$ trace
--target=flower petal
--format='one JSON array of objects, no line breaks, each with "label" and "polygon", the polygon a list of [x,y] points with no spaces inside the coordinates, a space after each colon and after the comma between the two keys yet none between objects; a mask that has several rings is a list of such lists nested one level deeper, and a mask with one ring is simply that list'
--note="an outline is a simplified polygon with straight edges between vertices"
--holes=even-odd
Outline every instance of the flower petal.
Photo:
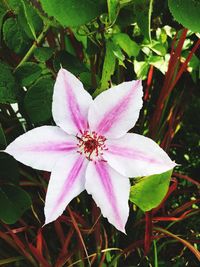
[{"label": "flower petal", "polygon": [[65,156],[58,160],[58,162],[56,163],[51,175],[47,191],[45,203],[45,210],[44,208],[45,216],[45,225],[57,219],[61,215],[68,204],[71,200],[82,192],[85,188],[85,172],[88,161],[83,157],[77,153]]},{"label": "flower petal", "polygon": [[88,119],[91,130],[95,131],[100,134],[112,138],[117,138],[123,136],[127,131],[133,127],[137,120],[139,116],[139,112],[142,106],[142,96],[143,94],[141,81],[137,81],[125,82],[112,88],[105,91],[98,96],[97,97],[89,108]]},{"label": "flower petal", "polygon": [[168,170],[173,169],[176,165],[169,157],[163,149],[151,139],[141,135],[128,133],[126,135],[116,140],[107,140],[106,143],[108,150],[104,152],[104,158],[108,163],[109,165],[120,173],[125,176],[132,177],[138,177],[162,173]]},{"label": "flower petal", "polygon": [[86,173],[86,182],[85,187],[88,193],[91,194],[97,205],[99,206],[104,217],[106,217],[110,223],[114,225],[117,229],[125,233],[125,225],[128,217],[129,211],[128,201],[129,197],[130,187],[129,179],[125,178],[110,167],[106,162],[102,161],[97,161],[96,163],[90,162],[87,168]]},{"label": "flower petal", "polygon": [[76,137],[71,136],[67,134],[57,126],[42,126],[29,131],[15,139],[4,151],[11,155],[16,159],[24,164],[37,169],[42,170],[51,171],[54,165],[58,158],[66,154],[74,152],[77,147],[77,142]]},{"label": "flower petal", "polygon": [[53,117],[56,124],[69,134],[76,134],[81,131],[87,130],[88,126],[87,119],[89,105],[92,103],[92,98],[88,92],[83,88],[81,81],[76,78],[73,74],[62,68],[59,72],[56,81],[54,88],[52,109]]}]

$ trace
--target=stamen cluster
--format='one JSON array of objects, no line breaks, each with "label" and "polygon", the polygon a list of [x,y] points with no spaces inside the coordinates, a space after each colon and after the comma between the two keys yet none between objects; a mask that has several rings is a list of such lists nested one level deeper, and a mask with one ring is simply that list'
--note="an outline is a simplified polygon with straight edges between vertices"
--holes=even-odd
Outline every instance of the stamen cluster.
[{"label": "stamen cluster", "polygon": [[102,160],[103,150],[107,150],[105,143],[106,139],[105,137],[101,135],[97,135],[97,133],[95,132],[84,131],[84,132],[81,137],[77,136],[77,138],[79,141],[78,145],[77,143],[78,148],[79,148],[77,152],[81,154],[84,154],[88,160],[92,160],[91,161],[95,159],[98,160]]}]

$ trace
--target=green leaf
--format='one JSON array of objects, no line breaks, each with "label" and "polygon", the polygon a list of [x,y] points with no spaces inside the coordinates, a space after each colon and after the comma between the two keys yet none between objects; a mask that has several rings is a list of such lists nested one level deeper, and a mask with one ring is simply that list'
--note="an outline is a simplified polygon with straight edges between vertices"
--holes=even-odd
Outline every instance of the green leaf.
[{"label": "green leaf", "polygon": [[22,87],[23,86],[29,86],[39,78],[42,72],[42,68],[37,64],[32,62],[27,62],[25,63],[16,69],[15,74],[16,78]]},{"label": "green leaf", "polygon": [[16,93],[15,91],[16,87],[15,80],[10,67],[6,64],[0,61],[0,99],[0,103],[15,103],[16,101]]},{"label": "green leaf", "polygon": [[116,58],[113,52],[113,42],[112,44],[111,40],[107,40],[106,45],[106,50],[103,67],[102,73],[102,77],[100,83],[100,88],[99,88],[94,92],[93,96],[95,97],[103,91],[109,88],[109,82],[111,78],[111,77],[114,73],[115,68]]},{"label": "green leaf", "polygon": [[21,7],[20,5],[20,7],[18,16],[19,22],[21,26],[26,33],[29,38],[37,40],[36,39],[36,34],[42,30],[42,26],[43,24],[41,19],[35,10],[30,3],[25,0],[20,0]]},{"label": "green leaf", "polygon": [[21,29],[23,33],[24,33],[31,39],[36,39],[36,33],[40,32],[42,29],[43,24],[42,20],[39,15],[38,15],[36,10],[30,3],[30,1],[26,0],[6,0],[7,2],[8,7],[13,10],[13,12],[17,15],[17,19],[19,23]]},{"label": "green leaf", "polygon": [[30,6],[31,8],[30,3],[28,7],[27,4],[24,0],[20,0],[23,7],[24,14],[26,19],[27,23],[28,26],[30,31],[36,41],[36,34],[34,26],[32,19]]},{"label": "green leaf", "polygon": [[7,183],[10,182],[16,184],[18,184],[19,180],[19,173],[17,161],[11,156],[9,154],[2,152],[0,152],[0,180]]},{"label": "green leaf", "polygon": [[50,119],[52,115],[52,103],[53,87],[54,81],[49,77],[43,77],[45,78],[40,78],[36,83],[31,86],[26,94],[24,101],[25,108],[30,118],[33,123],[41,123]]},{"label": "green leaf", "polygon": [[0,2],[0,40],[1,38],[1,30],[4,16],[5,16],[7,12],[7,8],[5,6],[3,2]]},{"label": "green leaf", "polygon": [[3,128],[1,127],[1,123],[0,125],[0,150],[3,149],[5,149],[6,145],[7,145],[6,140],[6,138],[4,134]]},{"label": "green leaf", "polygon": [[198,0],[175,0],[177,1],[172,0],[168,0],[168,2],[169,8],[171,12],[175,19],[176,20],[185,27],[189,29],[194,32],[200,32],[200,1]]},{"label": "green leaf", "polygon": [[113,42],[113,48],[112,46],[113,52],[114,54],[119,61],[119,64],[123,66],[124,66],[123,60],[124,61],[125,60],[125,56],[122,51],[120,47],[118,45]]},{"label": "green leaf", "polygon": [[101,3],[103,1],[83,0],[59,0],[61,1],[53,0],[41,0],[42,6],[45,12],[50,16],[51,16],[55,17],[58,22],[62,25],[66,27],[67,26],[72,26],[76,27],[77,26],[82,25],[88,22],[92,19],[96,17],[101,14],[102,10]]},{"label": "green leaf", "polygon": [[136,16],[137,22],[138,25],[141,30],[141,32],[148,41],[151,42],[151,31],[150,33],[151,25],[151,17],[153,4],[153,0],[135,0],[134,3],[134,11]]},{"label": "green leaf", "polygon": [[108,11],[109,19],[109,23],[112,24],[115,22],[119,13],[120,7],[120,1],[118,0],[107,0]]},{"label": "green leaf", "polygon": [[148,62],[149,64],[154,66],[155,67],[164,74],[167,72],[168,66],[168,62],[167,58],[162,57],[158,56],[150,56],[148,60]]},{"label": "green leaf", "polygon": [[162,201],[166,194],[168,190],[170,179],[172,174],[172,170],[171,170],[164,173],[145,177],[139,180],[135,185],[131,186],[130,197],[130,201],[136,204],[140,209],[144,211],[148,211],[158,206]]},{"label": "green leaf", "polygon": [[19,187],[12,185],[2,185],[0,188],[0,219],[4,222],[8,224],[12,224],[16,222],[22,215],[26,210],[30,208],[31,204],[31,200],[29,195],[23,190]]},{"label": "green leaf", "polygon": [[9,9],[12,9],[16,15],[17,14],[19,13],[19,10],[21,6],[21,4],[19,0],[6,0],[7,6],[8,4]]},{"label": "green leaf", "polygon": [[36,48],[34,52],[34,56],[37,60],[41,62],[45,62],[51,58],[53,54],[54,50],[53,48],[47,47],[40,47]]},{"label": "green leaf", "polygon": [[130,57],[132,56],[136,57],[138,54],[140,49],[139,45],[130,38],[127,34],[123,33],[118,33],[113,35],[113,40],[117,46],[118,44],[124,52]]},{"label": "green leaf", "polygon": [[143,80],[147,78],[147,74],[148,72],[149,66],[148,62],[144,61],[140,61],[134,60],[134,70],[137,76],[137,79],[141,79]]},{"label": "green leaf", "polygon": [[8,18],[5,22],[3,26],[3,37],[5,42],[7,46],[17,54],[19,54],[25,51],[27,46],[29,45],[29,42],[24,33],[20,25],[19,24],[17,19],[13,18]]},{"label": "green leaf", "polygon": [[167,51],[165,45],[155,41],[152,41],[152,43],[146,46],[148,47],[158,55],[160,56],[164,56],[165,55]]}]

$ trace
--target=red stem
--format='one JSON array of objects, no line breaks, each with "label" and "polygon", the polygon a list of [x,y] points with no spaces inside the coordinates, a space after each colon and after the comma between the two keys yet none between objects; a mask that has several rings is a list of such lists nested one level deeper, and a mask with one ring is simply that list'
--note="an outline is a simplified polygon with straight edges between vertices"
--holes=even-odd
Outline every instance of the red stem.
[{"label": "red stem", "polygon": [[147,101],[149,97],[149,90],[152,82],[153,74],[154,67],[155,66],[151,65],[149,71],[147,79],[147,84],[144,97],[144,100]]},{"label": "red stem", "polygon": [[149,211],[145,213],[146,228],[145,229],[144,251],[144,254],[147,255],[150,249],[152,238],[152,211]]}]

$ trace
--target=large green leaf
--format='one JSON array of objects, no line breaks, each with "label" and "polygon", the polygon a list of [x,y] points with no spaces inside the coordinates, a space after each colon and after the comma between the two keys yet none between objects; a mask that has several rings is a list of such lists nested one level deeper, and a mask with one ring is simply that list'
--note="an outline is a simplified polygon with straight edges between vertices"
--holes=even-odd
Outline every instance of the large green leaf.
[{"label": "large green leaf", "polygon": [[107,0],[108,11],[109,21],[110,24],[114,23],[117,18],[120,8],[120,1],[118,0]]},{"label": "large green leaf", "polygon": [[41,19],[34,8],[32,6],[27,0],[21,0],[19,1],[21,5],[19,10],[18,19],[21,26],[29,38],[37,40],[36,39],[36,37],[37,33],[41,31],[43,23]]},{"label": "large green leaf", "polygon": [[0,99],[0,103],[15,103],[16,101],[16,92],[15,94],[16,87],[15,80],[10,67],[6,64],[0,61]]},{"label": "large green leaf", "polygon": [[8,7],[17,15],[17,19],[19,23],[21,29],[28,37],[32,39],[36,39],[36,37],[37,33],[41,31],[43,23],[35,8],[31,5],[29,0],[6,0],[7,4]]},{"label": "large green leaf", "polygon": [[172,172],[172,170],[171,170],[164,173],[145,177],[140,180],[134,185],[131,187],[130,196],[130,201],[131,201],[137,205],[140,209],[144,211],[148,211],[158,206],[166,195],[168,189],[171,176]]},{"label": "large green leaf", "polygon": [[141,32],[147,40],[151,41],[151,34],[150,30],[151,24],[151,16],[152,12],[153,0],[135,0],[134,3],[134,9],[137,21],[137,23],[141,30]]},{"label": "large green leaf", "polygon": [[22,215],[31,205],[31,200],[28,194],[23,190],[19,187],[12,185],[2,185],[0,188],[0,219],[6,223],[8,224],[12,224],[16,222]]},{"label": "large green leaf", "polygon": [[51,108],[52,110],[52,103],[53,87],[54,81],[49,77],[43,77],[45,78],[40,78],[37,82],[30,87],[25,97],[24,103],[25,107],[26,110],[30,118],[33,123],[40,123],[46,121],[50,119],[52,115]]},{"label": "large green leaf", "polygon": [[61,25],[66,26],[74,26],[74,27],[85,24],[86,23],[97,16],[101,14],[102,10],[101,3],[105,1],[82,0],[59,0],[61,1],[53,0],[41,0],[42,6],[45,12],[50,16],[51,16],[55,17],[58,22],[60,22]]},{"label": "large green leaf", "polygon": [[13,18],[8,18],[5,22],[3,26],[3,37],[6,44],[11,50],[18,54],[25,52],[25,51],[29,43],[29,42],[24,33],[22,28],[17,19]]},{"label": "large green leaf", "polygon": [[198,0],[175,0],[177,1],[172,0],[168,0],[168,2],[169,8],[171,12],[175,19],[185,27],[189,29],[194,32],[200,32],[200,1]]}]

